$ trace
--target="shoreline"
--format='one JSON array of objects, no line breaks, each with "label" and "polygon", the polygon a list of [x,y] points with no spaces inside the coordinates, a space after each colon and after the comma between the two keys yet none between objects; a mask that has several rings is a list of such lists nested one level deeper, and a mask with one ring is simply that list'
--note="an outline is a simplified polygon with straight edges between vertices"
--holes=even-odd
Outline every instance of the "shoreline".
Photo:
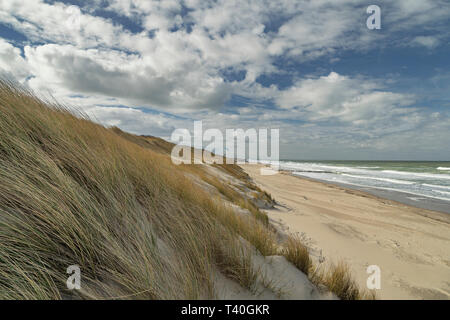
[{"label": "shoreline", "polygon": [[[444,222],[450,223],[450,202],[433,198],[395,190],[390,190],[378,188],[361,186],[312,178],[304,176],[292,174],[290,171],[280,170],[280,173],[296,178],[318,183],[329,186],[338,187],[351,193],[360,194],[365,197],[373,197],[380,201],[389,201],[394,203],[397,205],[410,207],[419,211],[415,212],[424,216]],[[419,197],[427,201],[421,202],[412,200],[408,197]]]},{"label": "shoreline", "polygon": [[259,187],[271,194],[278,204],[275,208],[266,210],[272,224],[284,231],[301,235],[310,250],[313,257],[325,257],[325,263],[344,261],[348,263],[355,278],[361,287],[365,287],[368,275],[365,271],[369,265],[378,265],[381,270],[382,288],[376,292],[379,299],[450,299],[450,251],[450,214],[423,209],[371,194],[363,190],[355,190],[345,186],[320,181],[283,172],[272,176],[261,176],[258,171],[264,165],[241,165]]},{"label": "shoreline", "polygon": [[[443,200],[422,195],[384,188],[380,188],[357,185],[312,178],[300,175],[293,174],[291,171],[283,170],[280,172],[299,178],[326,184],[338,186],[343,187],[341,188],[362,192],[386,200],[394,201],[400,204],[406,205],[420,209],[437,212],[437,213],[450,214],[450,201]],[[415,198],[418,200],[413,200]]]}]

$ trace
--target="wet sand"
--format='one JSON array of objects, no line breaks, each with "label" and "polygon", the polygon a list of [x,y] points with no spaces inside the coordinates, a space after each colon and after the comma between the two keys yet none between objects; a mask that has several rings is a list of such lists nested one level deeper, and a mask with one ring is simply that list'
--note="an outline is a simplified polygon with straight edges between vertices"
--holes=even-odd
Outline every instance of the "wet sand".
[{"label": "wet sand", "polygon": [[445,213],[450,215],[450,201],[447,201],[439,199],[409,193],[392,190],[360,186],[347,184],[327,181],[318,179],[313,179],[305,177],[298,175],[292,175],[294,176],[313,181],[319,181],[327,184],[331,184],[343,187],[349,189],[357,190],[371,194],[380,198],[396,201],[404,204],[423,209]]}]

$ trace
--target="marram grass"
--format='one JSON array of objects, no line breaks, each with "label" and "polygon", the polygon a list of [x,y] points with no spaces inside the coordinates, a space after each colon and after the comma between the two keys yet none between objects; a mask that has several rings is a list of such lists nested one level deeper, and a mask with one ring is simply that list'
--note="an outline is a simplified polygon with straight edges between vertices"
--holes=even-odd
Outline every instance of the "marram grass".
[{"label": "marram grass", "polygon": [[[206,192],[188,177],[195,173],[202,179],[208,176],[199,168],[172,165],[169,155],[170,144],[161,140],[127,134],[116,128],[106,128],[92,122],[80,113],[75,113],[56,103],[43,101],[30,92],[11,82],[0,80],[0,299],[216,299],[215,273],[219,272],[251,291],[259,277],[252,268],[252,259],[247,243],[263,255],[283,254],[304,272],[306,255],[303,247],[295,248],[298,243],[293,241],[280,250],[276,235],[269,225],[267,216],[237,192],[210,177],[209,182],[222,194],[249,212],[248,216],[239,215]],[[66,287],[66,268],[72,265],[79,265],[81,270],[81,291],[69,291]],[[341,285],[334,280],[341,274],[337,271],[327,277],[324,272],[318,279],[333,290]],[[244,180],[245,174],[232,164],[221,169]],[[359,298],[353,294],[342,293],[342,297]]]},{"label": "marram grass", "polygon": [[[130,142],[113,131],[73,114],[61,107],[43,102],[30,93],[7,82],[0,82],[0,299],[52,299],[71,298],[108,299],[113,298],[150,299],[215,298],[212,268],[239,250],[230,251],[225,256],[218,248],[232,247],[230,232],[216,217],[216,206],[204,191],[192,185],[180,170],[174,170],[170,158]],[[79,264],[82,274],[82,290],[69,292],[66,288],[67,266]],[[220,215],[234,214],[230,210]]]}]

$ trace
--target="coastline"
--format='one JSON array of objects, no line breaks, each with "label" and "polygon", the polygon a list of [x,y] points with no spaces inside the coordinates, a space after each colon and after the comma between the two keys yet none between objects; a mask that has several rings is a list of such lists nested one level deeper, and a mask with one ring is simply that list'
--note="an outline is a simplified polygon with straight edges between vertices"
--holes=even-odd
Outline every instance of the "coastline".
[{"label": "coastline", "polygon": [[272,176],[261,176],[258,171],[264,165],[241,165],[259,187],[271,194],[279,205],[272,209],[266,210],[272,223],[283,231],[300,234],[310,248],[313,256],[325,258],[325,263],[341,261],[346,261],[350,266],[356,279],[361,286],[365,286],[368,275],[365,268],[370,265],[378,265],[381,270],[381,290],[377,290],[377,296],[382,299],[450,299],[450,253],[448,249],[450,245],[450,214],[438,212],[416,207],[369,193],[365,190],[357,190],[341,185],[319,181],[282,172]]},{"label": "coastline", "polygon": [[426,196],[389,189],[370,187],[343,183],[311,178],[293,174],[288,171],[282,171],[282,173],[291,175],[299,178],[331,185],[340,186],[340,187],[354,191],[358,191],[386,200],[394,201],[400,204],[406,205],[420,209],[441,213],[448,214],[450,215],[450,202],[443,200]]}]

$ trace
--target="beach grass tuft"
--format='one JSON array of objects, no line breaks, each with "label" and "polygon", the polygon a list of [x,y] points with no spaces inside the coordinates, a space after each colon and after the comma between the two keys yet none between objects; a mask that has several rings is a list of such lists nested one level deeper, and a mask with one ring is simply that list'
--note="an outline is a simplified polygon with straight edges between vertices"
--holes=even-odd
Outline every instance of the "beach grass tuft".
[{"label": "beach grass tuft", "polygon": [[315,265],[309,251],[308,247],[304,244],[299,236],[295,235],[290,235],[281,248],[281,254],[301,271],[306,274],[313,283],[320,288],[325,288],[336,295],[339,298],[343,300],[372,300],[376,299],[376,294],[372,291],[361,289],[357,283],[353,278],[350,268],[345,262],[341,261],[336,264],[332,263],[326,267],[320,264]]},{"label": "beach grass tuft", "polygon": [[302,243],[301,239],[297,236],[290,236],[286,241],[283,246],[281,250],[282,255],[289,261],[293,264],[301,271],[307,275],[309,274],[312,267],[312,260],[311,260],[308,248]]},{"label": "beach grass tuft", "polygon": [[349,265],[342,261],[337,262],[339,263],[331,263],[326,267],[318,268],[313,272],[310,273],[310,278],[312,282],[319,286],[324,286],[342,300],[376,300],[375,292],[360,288],[357,282],[353,279]]}]

